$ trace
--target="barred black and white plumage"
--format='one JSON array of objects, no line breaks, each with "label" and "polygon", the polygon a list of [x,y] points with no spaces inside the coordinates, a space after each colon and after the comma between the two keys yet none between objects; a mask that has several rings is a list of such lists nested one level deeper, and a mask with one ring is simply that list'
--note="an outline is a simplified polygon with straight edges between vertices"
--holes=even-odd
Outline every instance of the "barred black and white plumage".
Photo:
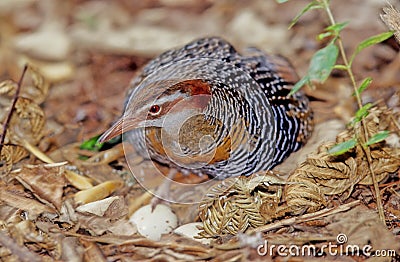
[{"label": "barred black and white plumage", "polygon": [[127,137],[142,154],[156,161],[186,172],[206,174],[223,178],[242,175],[249,175],[261,170],[267,170],[282,162],[290,153],[296,151],[307,141],[312,129],[312,115],[307,97],[301,92],[288,96],[293,85],[297,80],[297,76],[288,62],[282,57],[267,55],[255,48],[248,49],[243,55],[237,52],[232,45],[219,38],[211,37],[194,41],[181,48],[168,51],[149,62],[142,71],[132,82],[123,117],[107,132],[103,135],[103,140],[110,138],[123,132],[129,131]]}]

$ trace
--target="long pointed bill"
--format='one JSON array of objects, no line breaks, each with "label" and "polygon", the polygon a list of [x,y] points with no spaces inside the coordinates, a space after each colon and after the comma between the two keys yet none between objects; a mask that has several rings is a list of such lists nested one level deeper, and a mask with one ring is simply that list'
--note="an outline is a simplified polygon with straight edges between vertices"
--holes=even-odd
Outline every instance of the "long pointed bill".
[{"label": "long pointed bill", "polygon": [[138,119],[134,119],[130,118],[122,117],[115,123],[114,123],[112,127],[108,129],[105,133],[102,134],[98,141],[101,143],[105,142],[121,134],[139,127],[138,125],[141,121]]}]

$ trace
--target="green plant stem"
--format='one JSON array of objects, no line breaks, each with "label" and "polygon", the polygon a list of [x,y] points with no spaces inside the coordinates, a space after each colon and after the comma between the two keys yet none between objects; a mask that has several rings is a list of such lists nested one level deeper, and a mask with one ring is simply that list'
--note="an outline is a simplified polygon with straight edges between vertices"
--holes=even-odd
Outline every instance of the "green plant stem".
[{"label": "green plant stem", "polygon": [[[349,68],[349,64],[342,40],[341,39],[340,35],[338,35],[337,40],[338,46],[344,63],[346,68],[346,70],[350,78],[352,85],[355,90],[355,93],[357,101],[359,108],[363,107],[362,106],[362,100],[360,95],[357,91],[357,86],[354,75],[350,67]],[[336,22],[330,9],[329,4],[327,0],[323,0],[324,6],[330,21],[331,25],[335,25],[337,23]]]},{"label": "green plant stem", "polygon": [[[370,149],[368,146],[364,148],[363,144],[367,141],[369,136],[368,133],[368,128],[366,124],[364,119],[362,117],[361,122],[361,136],[357,136],[362,139],[360,142],[363,152],[366,157],[368,163],[369,169],[374,187],[376,197],[377,205],[378,212],[381,220],[385,225],[385,219],[383,206],[379,188],[376,178],[375,174],[372,167],[372,162]],[[337,36],[337,42],[343,62],[345,66],[353,87],[359,109],[363,107],[360,93],[357,90],[357,86],[354,75],[352,71],[351,66],[348,61],[342,40],[341,41],[340,33]],[[330,21],[331,25],[335,25],[336,23],[330,8],[329,5],[329,0],[322,0],[322,3]]]}]

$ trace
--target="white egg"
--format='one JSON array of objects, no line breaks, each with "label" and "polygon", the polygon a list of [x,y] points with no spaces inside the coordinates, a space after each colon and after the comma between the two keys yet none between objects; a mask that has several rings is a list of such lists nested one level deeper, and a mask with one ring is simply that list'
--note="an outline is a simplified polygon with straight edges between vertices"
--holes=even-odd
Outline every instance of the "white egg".
[{"label": "white egg", "polygon": [[158,241],[161,237],[162,234],[166,234],[170,233],[173,229],[177,227],[178,221],[177,217],[168,206],[162,204],[158,204],[153,211],[151,205],[144,206],[139,209],[131,216],[129,220],[135,224],[136,224],[138,232],[143,236],[152,240]]}]

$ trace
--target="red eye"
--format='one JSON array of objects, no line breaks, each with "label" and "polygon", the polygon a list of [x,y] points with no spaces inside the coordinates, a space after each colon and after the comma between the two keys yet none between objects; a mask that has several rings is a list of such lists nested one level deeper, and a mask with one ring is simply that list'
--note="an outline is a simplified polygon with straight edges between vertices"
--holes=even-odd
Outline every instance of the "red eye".
[{"label": "red eye", "polygon": [[156,114],[160,112],[161,107],[158,105],[152,105],[150,108],[149,112],[152,114]]}]

